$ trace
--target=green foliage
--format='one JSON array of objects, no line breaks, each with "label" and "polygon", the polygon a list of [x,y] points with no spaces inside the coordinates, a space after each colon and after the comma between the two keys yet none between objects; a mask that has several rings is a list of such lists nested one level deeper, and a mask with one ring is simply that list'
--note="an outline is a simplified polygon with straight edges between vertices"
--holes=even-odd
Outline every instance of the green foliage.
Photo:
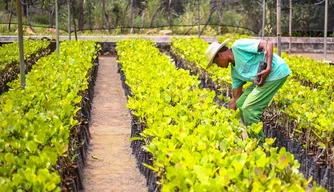
[{"label": "green foliage", "polygon": [[[8,64],[15,63],[19,63],[20,59],[19,56],[19,49],[18,42],[13,42],[15,43],[6,44],[0,47],[0,56],[1,54],[0,61],[0,70],[4,69],[7,65]],[[25,40],[23,45],[24,49],[24,58],[25,60],[29,58],[32,55],[43,49],[47,48],[49,44],[49,42],[45,40]]]},{"label": "green foliage", "polygon": [[[207,48],[209,44],[202,39],[198,38],[172,38],[172,44],[171,51],[176,55],[194,64],[203,70],[204,70],[207,65],[209,61],[206,57],[205,54],[206,48]],[[224,70],[220,69],[215,65],[211,66],[207,71],[210,75],[211,78],[216,81],[220,84],[227,84],[225,83],[231,84],[231,78],[229,70]]]},{"label": "green foliage", "polygon": [[40,24],[44,25],[48,25],[49,24],[49,20],[48,17],[47,17],[44,15],[36,15],[32,17],[32,20],[37,23]]},{"label": "green foliage", "polygon": [[20,89],[20,79],[11,83],[11,90],[3,94],[0,101],[0,191],[60,191],[58,186],[60,179],[57,171],[55,167],[58,157],[67,153],[68,139],[71,128],[78,123],[74,118],[78,110],[78,105],[81,100],[81,96],[77,93],[86,89],[88,85],[87,78],[87,72],[92,66],[92,59],[94,59],[96,50],[94,42],[72,41],[69,42],[65,41],[60,44],[61,48],[59,57],[54,53],[41,59],[34,65],[32,70],[26,77],[26,89]]},{"label": "green foliage", "polygon": [[331,148],[334,144],[332,139],[334,135],[334,114],[333,112],[334,104],[327,94],[326,90],[318,90],[303,86],[295,80],[289,79],[276,95],[274,99],[275,105],[272,106],[271,111],[277,114],[281,114],[278,118],[282,124],[291,124],[287,131],[297,139],[303,143],[308,148],[320,147],[325,148],[328,153],[332,154]]},{"label": "green foliage", "polygon": [[[323,21],[324,17],[324,7],[322,6],[315,6],[314,3],[295,3],[297,4],[293,4],[293,10],[292,14],[293,22],[293,29],[296,31],[307,31],[313,28],[319,28],[319,23],[320,22],[313,22],[315,21],[319,21],[321,17],[322,21]],[[285,27],[289,26],[289,18],[288,9],[283,9],[282,17],[281,20],[283,27]],[[321,23],[320,27],[324,28],[323,27],[323,23]]]},{"label": "green foliage", "polygon": [[[208,89],[199,89],[198,76],[190,76],[188,71],[181,69],[176,69],[166,55],[162,55],[152,42],[141,39],[119,41],[116,48],[122,68],[126,76],[126,82],[131,89],[132,96],[129,97],[127,106],[135,116],[139,117],[142,123],[146,127],[141,134],[142,138],[145,143],[144,149],[153,155],[153,166],[144,165],[153,170],[161,179],[158,183],[162,185],[162,191],[268,191],[272,190],[285,191],[305,191],[309,182],[305,180],[298,170],[299,165],[292,155],[283,148],[279,151],[271,146],[273,139],[267,139],[263,146],[258,146],[255,139],[241,139],[241,134],[244,127],[239,124],[238,112],[228,110],[217,106],[213,101],[215,93]],[[247,128],[249,130],[256,130],[263,125],[261,123]]]},{"label": "green foliage", "polygon": [[[297,56],[290,56],[283,52],[282,56],[289,65],[289,66],[293,72],[291,76],[292,79],[287,81],[285,86],[279,91],[275,98],[275,103],[271,109],[274,113],[285,114],[278,119],[284,124],[288,123],[291,124],[289,132],[290,131],[295,138],[303,143],[305,147],[309,149],[311,154],[318,149],[325,149],[326,153],[330,154],[334,153],[333,149],[334,143],[332,139],[334,136],[334,112],[333,114],[334,104],[333,100],[334,98],[334,82],[332,76],[334,69],[327,63],[316,61],[307,57]],[[285,116],[289,116],[288,120]]]},{"label": "green foliage", "polygon": [[[169,0],[133,0],[132,15],[135,27],[141,27],[142,25],[147,29],[148,27],[157,29],[163,26],[168,27],[168,19],[169,7],[172,19],[171,23],[175,26],[182,25],[173,34],[183,34],[187,29],[183,30],[182,28],[197,27],[198,13],[197,3],[200,2],[200,22],[202,26],[208,22],[212,30],[208,30],[204,31],[205,34],[212,35],[226,33],[235,33],[260,34],[262,23],[262,1],[258,1],[240,0],[236,1],[228,0],[172,0],[169,6]],[[131,24],[130,1],[118,0],[104,1],[105,7],[103,10],[102,2],[98,0],[79,1],[82,3],[84,17],[82,23],[84,23],[84,29],[89,29],[89,24],[92,24],[93,30],[103,30],[107,28],[106,19],[106,14],[109,18],[109,26],[122,28],[122,34],[129,33],[127,29]],[[317,22],[324,20],[324,3],[316,5],[311,1],[294,1],[293,6],[293,34],[305,35],[313,33],[313,35],[322,36],[323,22]],[[29,6],[29,13],[23,17],[24,24],[28,25],[28,20],[34,29],[42,25],[46,27],[55,27],[54,16],[54,1],[46,0],[33,1],[34,6]],[[273,32],[276,32],[276,1],[266,1],[266,9],[270,15],[267,19],[268,23],[274,28]],[[65,31],[67,28],[67,1],[61,1],[59,4],[59,27]],[[9,0],[1,1],[0,18],[0,23],[8,23],[10,16],[11,4]],[[282,16],[281,21],[283,34],[288,32],[288,28],[289,12],[288,1],[282,1]],[[78,1],[72,1],[75,3],[72,17],[77,19],[76,23],[78,24],[79,7]],[[13,32],[17,29],[13,27],[9,32],[5,27],[0,31],[5,34]],[[14,2],[14,14],[12,15],[11,22],[17,22]],[[333,17],[329,16],[329,29],[332,29]],[[333,2],[329,1],[329,13],[333,11]],[[196,31],[191,30],[189,34],[197,35]],[[153,27],[150,25],[154,15]],[[112,30],[110,34],[119,34]],[[73,20],[72,23],[72,32],[73,30]]]},{"label": "green foliage", "polygon": [[293,78],[299,81],[304,85],[313,88],[325,90],[327,91],[327,93],[332,100],[334,99],[333,95],[334,87],[334,80],[332,77],[334,73],[334,68],[329,64],[321,61],[317,61],[309,58],[308,57],[296,56],[290,56],[284,52],[283,51],[282,56],[288,64],[289,63],[290,68],[294,71],[293,76]]}]

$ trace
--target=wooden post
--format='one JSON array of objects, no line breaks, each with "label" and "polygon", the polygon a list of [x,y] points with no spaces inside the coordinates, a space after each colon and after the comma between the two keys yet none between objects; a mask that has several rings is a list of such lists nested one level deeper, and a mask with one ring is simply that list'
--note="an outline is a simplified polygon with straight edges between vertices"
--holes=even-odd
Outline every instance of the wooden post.
[{"label": "wooden post", "polygon": [[24,51],[23,38],[22,21],[22,15],[21,4],[21,0],[16,0],[17,17],[18,21],[18,35],[19,47],[20,65],[20,75],[21,89],[24,89],[25,87],[25,72],[24,55]]},{"label": "wooden post", "polygon": [[58,0],[55,0],[56,12],[56,52],[58,56],[59,54],[59,30],[58,17],[58,13],[59,15],[58,10]]},{"label": "wooden post", "polygon": [[278,55],[281,56],[281,0],[277,0],[277,47]]},{"label": "wooden post", "polygon": [[71,15],[70,6],[71,0],[67,0],[68,2],[68,37],[70,41],[71,39]]},{"label": "wooden post", "polygon": [[200,29],[200,0],[196,1],[198,2],[197,6],[198,14],[198,39],[200,36],[200,32],[201,34]]},{"label": "wooden post", "polygon": [[133,12],[132,14],[133,10],[133,0],[130,0],[130,26],[131,24],[130,34],[133,34]]},{"label": "wooden post", "polygon": [[263,10],[262,25],[262,39],[264,39],[265,35],[265,31],[264,30],[265,26],[266,12],[266,4],[265,0],[263,0]]},{"label": "wooden post", "polygon": [[292,32],[292,0],[289,0],[289,53],[291,53],[291,48]]},{"label": "wooden post", "polygon": [[326,0],[325,3],[325,15],[324,30],[324,59],[322,60],[326,60],[327,44],[327,34],[328,18],[328,0]]}]

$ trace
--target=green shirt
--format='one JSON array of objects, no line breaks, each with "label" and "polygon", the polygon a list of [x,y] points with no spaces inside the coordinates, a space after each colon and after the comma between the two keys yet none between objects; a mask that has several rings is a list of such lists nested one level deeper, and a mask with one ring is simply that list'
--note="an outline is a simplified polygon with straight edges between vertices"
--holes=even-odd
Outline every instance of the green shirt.
[{"label": "green shirt", "polygon": [[[238,88],[243,85],[248,81],[253,82],[256,76],[259,62],[265,59],[263,51],[259,52],[258,47],[260,40],[254,39],[243,39],[235,41],[232,46],[232,50],[234,57],[235,64],[231,68],[232,85],[232,89]],[[288,76],[291,72],[286,62],[282,58],[277,55],[273,53],[272,65],[272,69],[265,82],[268,81],[272,81],[284,78],[284,77]]]}]

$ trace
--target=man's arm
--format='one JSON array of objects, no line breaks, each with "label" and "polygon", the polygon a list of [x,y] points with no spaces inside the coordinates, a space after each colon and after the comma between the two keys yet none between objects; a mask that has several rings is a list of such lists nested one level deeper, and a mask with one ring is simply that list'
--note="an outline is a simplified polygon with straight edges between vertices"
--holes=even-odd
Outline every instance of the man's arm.
[{"label": "man's arm", "polygon": [[272,41],[268,41],[267,46],[265,40],[261,40],[258,46],[258,51],[262,51],[262,49],[265,53],[266,60],[267,64],[267,69],[257,74],[257,76],[261,76],[260,83],[259,81],[258,85],[263,85],[265,81],[265,80],[270,73],[271,71],[272,66],[273,50],[273,43]]},{"label": "man's arm", "polygon": [[230,101],[229,108],[235,110],[236,110],[236,102],[241,95],[242,93],[242,87],[244,86],[241,86],[237,88],[232,90],[232,99]]}]

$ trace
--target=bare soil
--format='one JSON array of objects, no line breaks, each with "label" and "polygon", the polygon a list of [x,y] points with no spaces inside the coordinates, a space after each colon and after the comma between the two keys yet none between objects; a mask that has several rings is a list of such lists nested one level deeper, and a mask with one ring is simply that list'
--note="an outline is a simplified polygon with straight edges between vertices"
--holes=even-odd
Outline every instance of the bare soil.
[{"label": "bare soil", "polygon": [[134,191],[139,192],[148,190],[146,186],[146,180],[137,167],[136,160],[131,152],[130,143],[131,121],[129,111],[126,107],[127,101],[121,83],[120,76],[117,72],[117,65],[114,57],[99,56],[99,66],[94,95],[92,114],[92,124],[90,128],[92,137],[89,150],[88,149],[87,163],[83,175],[83,184],[86,192],[95,191],[102,192],[106,191],[111,192],[130,192]]}]

